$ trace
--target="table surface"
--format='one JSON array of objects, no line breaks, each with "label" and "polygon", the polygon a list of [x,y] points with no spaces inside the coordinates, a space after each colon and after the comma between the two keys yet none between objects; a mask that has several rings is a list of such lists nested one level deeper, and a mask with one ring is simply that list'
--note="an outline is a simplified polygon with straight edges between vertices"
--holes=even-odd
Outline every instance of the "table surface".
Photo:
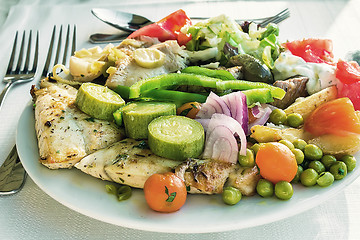
[{"label": "table surface", "polygon": [[[214,16],[224,13],[232,17],[258,17],[270,15],[286,7],[290,8],[291,18],[280,24],[280,33],[282,40],[300,39],[306,37],[329,38],[333,40],[335,56],[342,57],[348,52],[359,49],[360,32],[357,27],[360,23],[360,1],[353,0],[345,1],[317,1],[313,0],[301,1],[227,1],[223,2],[211,1],[123,1],[65,0],[61,1],[53,0],[0,0],[0,55],[0,76],[4,76],[15,30],[36,29],[40,30],[40,46],[47,46],[53,24],[76,23],[78,30],[78,48],[93,46],[86,40],[90,34],[96,32],[112,33],[117,31],[92,17],[90,11],[91,7],[112,7],[145,15],[156,19],[180,8],[184,9],[190,16]],[[173,234],[150,232],[125,228],[98,221],[71,210],[56,201],[44,193],[29,177],[22,191],[12,196],[0,197],[0,239],[129,239],[253,239],[360,239],[360,182],[359,178],[337,195],[314,208],[292,217],[265,225],[241,230],[215,233],[191,234]],[[14,145],[18,119],[30,99],[29,90],[33,82],[13,87],[7,97],[0,114],[0,157],[0,165]],[[40,63],[44,62],[47,47],[42,47],[40,53]],[[5,86],[1,83],[0,90]]]}]

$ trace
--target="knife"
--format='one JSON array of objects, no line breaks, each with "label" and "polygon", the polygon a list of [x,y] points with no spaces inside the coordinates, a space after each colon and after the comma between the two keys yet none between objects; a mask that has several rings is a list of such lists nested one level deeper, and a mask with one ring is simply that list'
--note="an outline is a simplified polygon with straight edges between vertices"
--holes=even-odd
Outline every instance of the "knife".
[{"label": "knife", "polygon": [[93,8],[91,11],[93,15],[105,23],[109,24],[111,26],[126,32],[130,33],[135,31],[141,28],[142,27],[149,25],[153,23],[154,22],[142,16],[135,14],[120,11],[116,11],[109,9],[97,8]]}]

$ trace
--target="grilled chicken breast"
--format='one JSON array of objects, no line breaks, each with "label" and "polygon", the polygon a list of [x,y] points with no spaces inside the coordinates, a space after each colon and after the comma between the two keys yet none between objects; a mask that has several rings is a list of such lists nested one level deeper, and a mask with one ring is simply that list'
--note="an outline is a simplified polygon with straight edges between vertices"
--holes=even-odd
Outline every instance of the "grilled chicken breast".
[{"label": "grilled chicken breast", "polygon": [[[186,67],[186,56],[184,50],[178,45],[177,41],[167,41],[162,43],[156,44],[150,47],[157,49],[164,53],[166,56],[164,64],[162,66],[155,68],[145,68],[138,65],[135,60],[132,53],[131,48],[126,50],[127,56],[119,60],[116,64],[117,71],[109,76],[106,82],[106,86],[110,88],[114,88],[119,85],[126,86],[130,86],[138,81],[149,78],[168,73],[175,72],[182,69]],[[122,46],[123,49],[126,46]]]},{"label": "grilled chicken breast", "polygon": [[78,109],[75,104],[77,90],[69,85],[59,84],[49,84],[48,87],[37,89],[33,86],[31,92],[35,105],[35,127],[38,141],[40,160],[41,163],[51,169],[66,168],[70,168],[77,162],[87,155],[97,150],[105,147],[124,138],[125,135],[123,130],[118,128],[114,123],[110,123],[106,121],[98,120],[92,118]]},{"label": "grilled chicken breast", "polygon": [[152,153],[148,147],[146,142],[127,138],[106,148],[89,155],[76,164],[75,167],[86,173],[98,178],[105,180],[113,181],[121,184],[125,184],[132,187],[143,188],[145,182],[152,174],[169,172],[181,162],[160,157]]}]

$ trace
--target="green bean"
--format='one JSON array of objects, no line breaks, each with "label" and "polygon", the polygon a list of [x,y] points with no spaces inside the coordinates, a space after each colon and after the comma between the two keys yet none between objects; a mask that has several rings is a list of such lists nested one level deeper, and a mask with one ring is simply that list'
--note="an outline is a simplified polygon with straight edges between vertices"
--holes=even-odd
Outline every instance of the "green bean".
[{"label": "green bean", "polygon": [[251,167],[255,166],[255,161],[254,154],[253,150],[247,148],[246,151],[246,156],[240,155],[239,153],[238,160],[240,165],[244,167]]},{"label": "green bean", "polygon": [[331,164],[330,171],[334,176],[335,180],[340,180],[344,178],[347,174],[347,167],[345,163],[341,161],[337,161],[337,162],[332,165]]},{"label": "green bean", "polygon": [[242,196],[242,195],[239,189],[232,187],[228,186],[230,187],[226,187],[223,189],[222,198],[224,202],[225,203],[229,205],[234,205],[238,203],[241,200]]},{"label": "green bean", "polygon": [[300,176],[300,181],[303,185],[308,187],[311,186],[315,185],[317,182],[318,177],[318,173],[313,169],[312,168],[308,168],[303,171]]},{"label": "green bean", "polygon": [[356,167],[356,158],[354,156],[350,155],[345,155],[339,159],[345,163],[347,167],[347,171],[350,172]]},{"label": "green bean", "polygon": [[312,168],[313,169],[319,174],[325,171],[326,170],[325,167],[321,161],[315,160],[313,161],[311,161],[308,166],[308,168]]},{"label": "green bean", "polygon": [[286,181],[280,181],[275,184],[275,196],[280,199],[285,200],[289,200],[293,195],[293,189],[292,184]]},{"label": "green bean", "polygon": [[319,176],[319,178],[317,180],[317,184],[321,187],[326,187],[330,186],[334,182],[334,178],[333,174],[332,174],[329,172],[322,172]]},{"label": "green bean", "polygon": [[330,169],[331,165],[335,163],[338,160],[332,155],[324,155],[321,159],[321,161],[327,170]]},{"label": "green bean", "polygon": [[271,197],[274,193],[274,184],[271,182],[265,179],[260,179],[257,184],[256,189],[258,194],[263,197]]},{"label": "green bean", "polygon": [[322,158],[323,154],[322,150],[317,146],[313,144],[307,144],[304,149],[304,151],[305,157],[311,160],[320,160]]}]

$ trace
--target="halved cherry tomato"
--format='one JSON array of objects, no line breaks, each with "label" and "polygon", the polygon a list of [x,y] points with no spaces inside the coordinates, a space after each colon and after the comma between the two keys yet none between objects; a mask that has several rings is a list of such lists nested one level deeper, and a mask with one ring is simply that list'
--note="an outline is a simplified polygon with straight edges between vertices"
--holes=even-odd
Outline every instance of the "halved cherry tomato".
[{"label": "halved cherry tomato", "polygon": [[144,185],[144,192],[146,201],[150,208],[156,211],[161,212],[168,212],[166,213],[174,212],[180,209],[184,205],[186,201],[187,193],[186,187],[184,181],[171,172],[163,174],[154,174],[149,177],[146,181]]},{"label": "halved cherry tomato", "polygon": [[315,136],[330,134],[341,136],[347,136],[350,134],[360,134],[360,120],[357,115],[355,111],[352,103],[349,98],[339,98],[328,102],[321,105],[313,111],[305,121],[304,126],[305,131],[310,133]]},{"label": "halved cherry tomato", "polygon": [[256,163],[259,169],[261,176],[275,184],[280,181],[285,181],[289,182],[293,180],[297,172],[297,163],[296,158],[292,151],[285,145],[281,143],[275,142],[269,142],[267,143],[261,144],[259,149],[256,155]]},{"label": "halved cherry tomato", "polygon": [[135,38],[141,36],[145,36],[154,37],[158,38],[161,42],[168,40],[177,40],[180,45],[184,45],[191,40],[191,35],[184,34],[179,30],[186,25],[190,25],[192,24],[190,19],[182,9],[180,9],[175,12],[162,19],[157,22],[142,28],[129,35],[128,38]]},{"label": "halved cherry tomato", "polygon": [[347,84],[351,84],[360,81],[360,67],[358,63],[354,61],[347,62],[340,59],[339,60],[337,64],[337,67],[335,71],[336,75],[336,78],[340,80],[341,82]]},{"label": "halved cherry tomato", "polygon": [[310,38],[310,39],[297,40],[290,42],[285,43],[286,48],[290,50],[292,54],[298,56],[302,58],[307,62],[320,63],[325,63],[333,65],[334,64],[333,59],[333,45],[331,40],[327,39],[314,39]]}]

